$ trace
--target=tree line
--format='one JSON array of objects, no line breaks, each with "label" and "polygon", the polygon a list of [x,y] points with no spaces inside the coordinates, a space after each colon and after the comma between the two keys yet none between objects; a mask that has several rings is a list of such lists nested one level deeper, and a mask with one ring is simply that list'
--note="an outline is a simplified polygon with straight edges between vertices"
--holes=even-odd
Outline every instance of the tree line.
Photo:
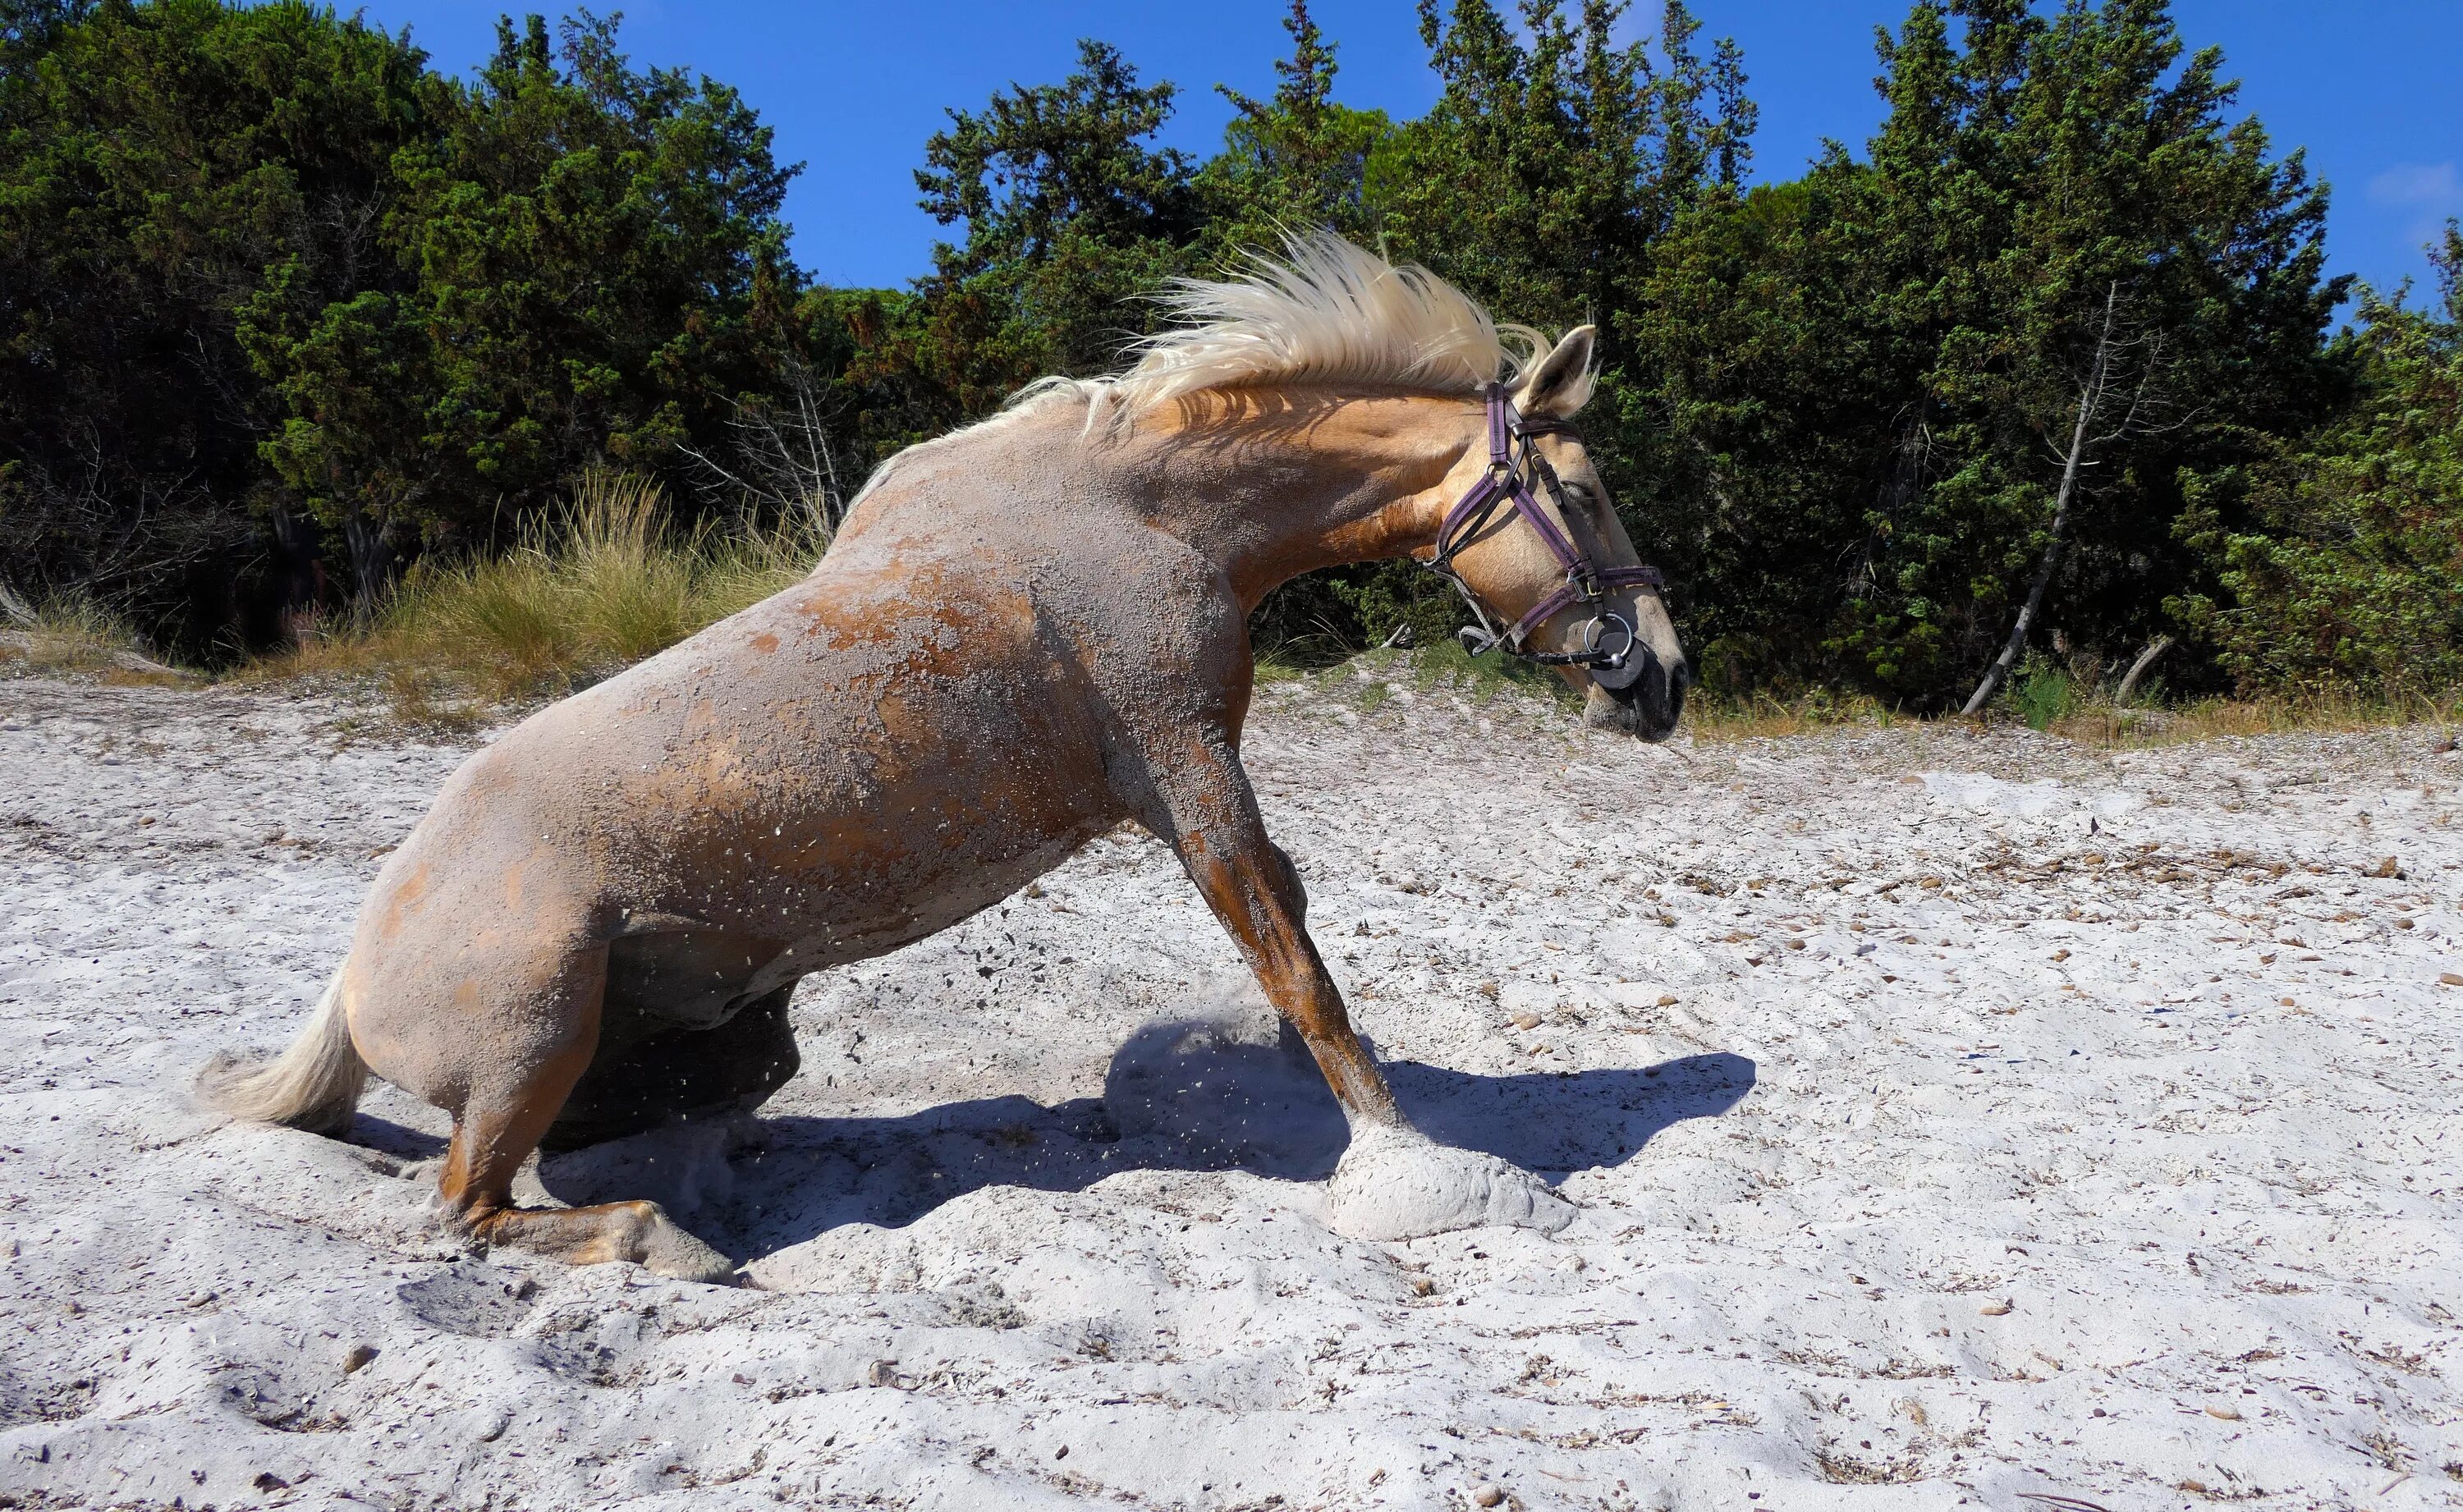
[{"label": "tree line", "polygon": [[[1510,319],[1600,324],[1606,369],[1584,430],[1646,553],[1668,570],[1679,618],[1708,680],[1731,691],[1855,690],[1914,710],[1960,707],[2030,657],[2112,673],[2157,648],[2175,688],[2436,694],[2463,684],[2463,236],[2447,229],[2432,292],[2365,290],[2324,272],[2325,187],[2238,108],[2220,55],[2186,46],[2163,0],[1920,0],[1876,39],[1885,119],[1861,151],[1833,142],[1796,179],[1750,184],[1755,119],[1744,57],[1671,0],[1639,41],[1614,0],[1418,0],[1438,102],[1412,120],[1341,103],[1337,47],[1297,0],[1272,96],[1238,95],[1220,149],[1204,159],[1159,144],[1181,93],[1092,39],[1065,78],[1001,90],[921,143],[918,193],[948,235],[906,289],[829,289],[794,265],[780,205],[791,176],[753,107],[717,80],[628,62],[611,20],[501,21],[494,56],[467,79],[440,75],[408,37],[314,6],[184,0],[0,0],[0,586],[99,598],[191,658],[229,658],[376,604],[407,562],[502,550],[592,466],[635,468],[707,517],[836,508],[890,451],[983,414],[1037,376],[1104,372],[1158,315],[1147,296],[1173,275],[1218,273],[1289,227],[1323,225],[1444,274]],[[1259,613],[1259,639],[1355,645],[1449,629],[1452,606],[1392,565],[1328,572],[1280,592]]]}]

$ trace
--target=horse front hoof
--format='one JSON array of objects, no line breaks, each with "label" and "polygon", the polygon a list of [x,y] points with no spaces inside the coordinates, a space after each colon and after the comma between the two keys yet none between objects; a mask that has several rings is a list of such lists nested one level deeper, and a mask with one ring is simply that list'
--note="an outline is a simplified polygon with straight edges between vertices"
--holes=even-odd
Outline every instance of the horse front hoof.
[{"label": "horse front hoof", "polygon": [[1484,1225],[1513,1225],[1553,1234],[1573,1222],[1580,1210],[1533,1175],[1493,1156],[1442,1146],[1412,1131],[1371,1129],[1357,1134],[1328,1184],[1329,1225],[1348,1239],[1395,1242]]}]

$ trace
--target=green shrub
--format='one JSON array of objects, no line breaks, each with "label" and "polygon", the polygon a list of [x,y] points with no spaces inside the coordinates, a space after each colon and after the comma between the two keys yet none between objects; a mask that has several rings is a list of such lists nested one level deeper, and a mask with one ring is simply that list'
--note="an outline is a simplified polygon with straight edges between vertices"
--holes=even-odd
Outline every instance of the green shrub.
[{"label": "green shrub", "polygon": [[2079,711],[2083,703],[2078,682],[2068,671],[2031,656],[2010,680],[2008,697],[2012,706],[2029,727],[2041,731]]},{"label": "green shrub", "polygon": [[2175,613],[2216,646],[2217,659],[2244,694],[2310,695],[2336,688],[2398,702],[2463,688],[2463,230],[2450,223],[2435,261],[2441,298],[2419,308],[2363,292],[2364,329],[2352,339],[2362,395],[2350,411],[2298,448],[2286,445],[2265,463],[2191,481],[2191,508],[2177,533],[2213,565],[2222,593],[2176,600]]}]

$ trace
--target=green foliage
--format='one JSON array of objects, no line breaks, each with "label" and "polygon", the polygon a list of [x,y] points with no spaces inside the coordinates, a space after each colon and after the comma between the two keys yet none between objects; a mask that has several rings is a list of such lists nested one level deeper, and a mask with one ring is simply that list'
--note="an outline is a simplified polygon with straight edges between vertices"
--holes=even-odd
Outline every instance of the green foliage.
[{"label": "green foliage", "polygon": [[431,128],[444,97],[416,49],[363,25],[294,4],[233,10],[207,0],[166,0],[146,6],[14,5],[0,79],[0,538],[11,572],[35,585],[88,590],[197,644],[232,616],[236,572],[253,545],[248,508],[273,501],[254,452],[272,410],[238,339],[237,315],[273,267],[287,268],[294,288],[337,295],[382,261],[373,243],[393,153]]},{"label": "green foliage", "polygon": [[730,88],[671,70],[633,71],[618,50],[612,21],[567,22],[556,50],[539,16],[521,33],[500,21],[498,54],[473,83],[443,92],[438,129],[395,153],[379,242],[397,288],[326,299],[296,261],[273,266],[240,317],[240,337],[279,401],[280,426],[259,447],[284,486],[350,543],[362,603],[374,601],[387,539],[413,530],[424,544],[483,536],[493,519],[529,514],[593,459],[672,469],[677,446],[712,432],[726,400],[772,376],[752,335],[762,286],[782,282],[784,229],[776,215],[791,172],[772,163],[769,132]]},{"label": "green foliage", "polygon": [[2016,0],[1926,1],[1880,46],[1888,113],[1864,162],[1836,148],[1801,181],[1707,207],[1669,241],[1642,303],[1656,383],[1624,392],[1631,429],[1651,439],[1639,511],[1672,538],[1675,576],[1693,586],[1690,624],[1718,675],[1741,684],[1786,672],[1839,680],[1925,707],[1963,695],[2002,637],[2048,540],[2053,497],[2108,294],[2118,306],[2117,387],[2090,428],[2086,481],[2049,611],[2082,647],[2116,660],[2161,626],[2160,606],[2196,572],[2170,530],[2185,505],[2178,477],[2248,458],[2255,436],[2295,430],[2320,416],[2336,376],[2318,337],[2345,283],[2321,279],[2324,196],[2295,156],[2277,162],[2256,123],[2227,119],[2232,95],[2212,51],[2185,58],[2162,0],[2073,1],[2047,14]]},{"label": "green foliage", "polygon": [[401,549],[485,539],[544,507],[565,481],[601,457],[674,471],[681,442],[714,442],[734,395],[769,384],[779,340],[757,340],[765,281],[777,307],[795,293],[776,211],[789,174],[771,162],[768,131],[726,86],[624,64],[610,22],[567,23],[559,52],[536,17],[467,86],[435,76],[406,40],[303,4],[157,3],[12,8],[0,80],[0,531],[13,571],[38,582],[79,583],[200,642],[242,623],[262,519],[280,567],[303,571],[321,532],[349,565],[351,596],[367,611]]},{"label": "green foliage", "polygon": [[926,143],[926,167],[915,173],[925,207],[944,226],[965,222],[966,241],[935,248],[935,270],[918,285],[917,364],[950,396],[959,414],[982,414],[1025,383],[1048,374],[1088,376],[1109,370],[1143,314],[1139,300],[1183,270],[1202,222],[1195,166],[1185,154],[1145,144],[1169,117],[1175,85],[1144,86],[1117,49],[1092,40],[1079,43],[1080,69],[1058,85],[1021,87],[997,94],[980,114],[950,110],[950,126]]},{"label": "green foliage", "polygon": [[2008,682],[2007,701],[2030,729],[2044,730],[2078,712],[2084,704],[2077,680],[2070,672],[2043,659],[2032,657],[2021,663]]},{"label": "green foliage", "polygon": [[1733,190],[1746,165],[1755,112],[1744,97],[1740,55],[1724,41],[1707,62],[1691,47],[1698,26],[1680,0],[1662,7],[1657,65],[1644,41],[1619,43],[1613,35],[1627,8],[1610,0],[1526,0],[1517,31],[1489,0],[1420,0],[1421,31],[1445,87],[1430,114],[1406,125],[1370,169],[1394,250],[1430,265],[1518,320],[1560,329],[1587,320],[1600,323],[1609,368],[1628,358],[1624,331],[1660,239],[1713,190]]},{"label": "green foliage", "polygon": [[1227,127],[1223,151],[1206,164],[1198,182],[1210,216],[1206,229],[1207,261],[1233,262],[1249,249],[1276,247],[1285,230],[1327,227],[1372,246],[1382,230],[1382,206],[1370,194],[1371,164],[1391,142],[1396,130],[1383,112],[1354,110],[1335,100],[1336,49],[1316,25],[1304,0],[1294,0],[1285,24],[1294,40],[1294,55],[1275,64],[1280,82],[1273,97],[1261,101],[1219,85],[1218,90],[1240,113]]},{"label": "green foliage", "polygon": [[2359,398],[2350,410],[2303,443],[2238,471],[2192,482],[2193,507],[2181,521],[2181,535],[2215,565],[2219,593],[2188,596],[2176,608],[2214,640],[2220,664],[2245,693],[2313,693],[2344,685],[2390,698],[2463,687],[2463,231],[2451,222],[2436,255],[2440,299],[2428,310],[2364,292],[2364,327],[2349,343],[2360,372]]},{"label": "green foliage", "polygon": [[[1320,224],[1433,268],[1513,321],[1602,327],[1602,385],[1581,427],[1645,555],[1665,567],[1698,673],[1736,709],[1945,705],[1966,694],[2049,562],[2041,637],[2078,668],[2120,665],[2159,632],[2181,637],[2164,670],[2172,688],[2412,690],[2463,684],[2463,425],[2452,238],[2441,309],[2364,295],[2358,332],[2321,339],[2346,283],[2322,276],[2323,188],[2238,111],[2216,54],[2185,49],[2165,0],[1918,0],[1878,42],[1885,119],[1860,154],[1835,143],[1797,180],[1745,187],[1755,119],[1740,54],[1670,0],[1640,39],[1619,0],[1419,0],[1420,29],[1442,92],[1426,116],[1400,121],[1341,103],[1337,45],[1296,0],[1272,97],[1235,94],[1221,150],[1203,160],[1157,144],[1179,95],[1092,38],[1063,80],[1004,89],[925,141],[917,187],[950,237],[909,290],[817,289],[786,259],[782,168],[755,112],[723,83],[625,62],[611,22],[504,23],[493,60],[467,82],[440,76],[403,38],[300,3],[229,8],[210,0],[0,0],[0,573],[35,599],[76,592],[190,652],[272,636],[346,601],[366,624],[409,558],[403,602],[535,680],[665,642],[712,602],[775,580],[778,565],[679,568],[638,540],[570,529],[557,501],[609,464],[662,482],[690,515],[742,522],[812,514],[815,532],[892,450],[984,414],[1037,377],[1104,372],[1157,315],[1147,293]],[[1256,645],[1298,661],[1403,637],[1442,659],[1462,611],[1443,585],[1406,563],[1322,573],[1270,594],[1251,629]],[[2030,659],[2004,695],[2029,720],[2057,721],[2094,689]],[[2056,539],[2054,499],[2075,440],[2081,480]]]}]

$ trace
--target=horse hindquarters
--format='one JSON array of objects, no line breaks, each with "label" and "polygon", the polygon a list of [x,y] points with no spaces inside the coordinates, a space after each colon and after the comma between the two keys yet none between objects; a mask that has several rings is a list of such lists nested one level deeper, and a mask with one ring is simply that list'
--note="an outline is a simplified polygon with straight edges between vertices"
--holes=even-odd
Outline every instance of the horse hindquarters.
[{"label": "horse hindquarters", "polygon": [[438,1186],[447,1222],[486,1244],[515,1247],[579,1264],[627,1261],[680,1279],[724,1281],[733,1264],[678,1226],[652,1201],[629,1201],[566,1209],[521,1209],[512,1202],[512,1178],[556,1121],[594,1059],[599,1037],[609,949],[588,932],[581,911],[534,905],[473,930],[450,897],[435,898],[411,920],[393,910],[373,906],[344,976],[353,1037],[374,1072],[452,1112],[455,1125]]}]

